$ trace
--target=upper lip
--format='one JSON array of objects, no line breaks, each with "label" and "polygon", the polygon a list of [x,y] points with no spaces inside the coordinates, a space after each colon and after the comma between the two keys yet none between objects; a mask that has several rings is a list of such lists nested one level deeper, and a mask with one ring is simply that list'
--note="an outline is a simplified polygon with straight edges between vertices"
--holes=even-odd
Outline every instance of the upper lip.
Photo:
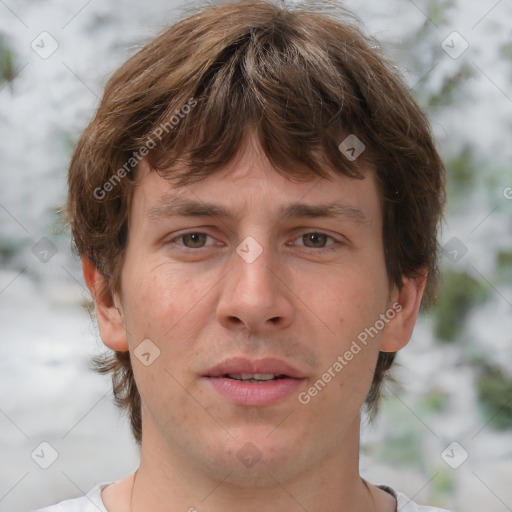
[{"label": "upper lip", "polygon": [[207,370],[204,376],[213,377],[220,377],[229,374],[266,374],[285,375],[292,378],[304,378],[304,375],[296,368],[284,361],[276,358],[264,358],[254,360],[242,357],[234,357],[225,360]]}]

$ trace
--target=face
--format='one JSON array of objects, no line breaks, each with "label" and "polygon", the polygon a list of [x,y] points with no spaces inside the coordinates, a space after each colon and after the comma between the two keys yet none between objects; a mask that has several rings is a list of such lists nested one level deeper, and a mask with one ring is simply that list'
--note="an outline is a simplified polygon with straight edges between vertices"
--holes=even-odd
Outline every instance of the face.
[{"label": "face", "polygon": [[[269,473],[280,482],[332,456],[354,449],[354,436],[359,434],[359,412],[370,387],[379,350],[395,351],[408,340],[403,318],[406,310],[417,310],[417,301],[409,307],[388,284],[383,250],[381,205],[374,175],[368,168],[362,181],[335,174],[330,181],[316,176],[310,182],[294,183],[278,174],[250,138],[236,161],[201,182],[178,188],[143,166],[130,210],[129,236],[117,305],[121,324],[114,349],[125,343],[131,352],[134,373],[143,404],[143,447],[151,445],[171,459],[182,459],[222,479],[230,472],[230,478],[246,483],[267,482]],[[114,334],[101,320],[102,338],[108,346]]]}]

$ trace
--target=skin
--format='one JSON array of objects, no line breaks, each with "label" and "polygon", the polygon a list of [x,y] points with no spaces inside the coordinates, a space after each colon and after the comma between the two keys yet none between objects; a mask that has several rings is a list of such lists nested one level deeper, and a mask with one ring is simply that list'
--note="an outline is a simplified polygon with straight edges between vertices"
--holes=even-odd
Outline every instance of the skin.
[{"label": "skin", "polygon": [[[178,188],[142,164],[130,211],[129,235],[119,294],[102,293],[103,277],[87,259],[83,260],[84,277],[95,301],[102,341],[113,350],[130,350],[137,384],[143,403],[143,435],[140,466],[134,483],[133,475],[104,489],[102,496],[108,511],[175,510],[244,511],[394,511],[397,503],[390,495],[361,479],[359,472],[360,409],[369,390],[379,350],[396,353],[410,341],[426,280],[404,279],[400,290],[390,285],[385,268],[380,197],[373,171],[365,166],[365,179],[359,180],[333,174],[332,180],[315,177],[309,182],[295,183],[276,173],[251,135],[237,157],[222,170],[197,183]],[[307,376],[299,391],[306,391],[350,347],[353,340],[398,301],[403,309],[305,406],[294,395],[265,408],[235,405],[217,393],[201,377],[208,368],[230,356],[241,355],[253,358],[272,356],[286,360]],[[235,220],[206,217],[165,217],[150,219],[147,213],[156,205],[176,198],[213,202],[241,214]],[[278,207],[293,201],[309,204],[325,203],[340,200],[365,214],[365,224],[349,218],[279,218]],[[160,349],[160,356],[146,367],[132,353],[144,339],[149,339]],[[250,264],[234,250],[250,235],[264,251]],[[250,468],[242,464],[236,454],[250,441],[262,458]],[[208,235],[182,238],[185,230]],[[311,232],[329,235],[311,240]],[[335,247],[322,254],[321,249]]]}]

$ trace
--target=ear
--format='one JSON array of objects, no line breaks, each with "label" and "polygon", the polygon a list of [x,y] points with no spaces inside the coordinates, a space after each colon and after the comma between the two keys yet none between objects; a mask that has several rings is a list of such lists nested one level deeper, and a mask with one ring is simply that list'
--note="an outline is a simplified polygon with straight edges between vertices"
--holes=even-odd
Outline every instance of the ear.
[{"label": "ear", "polygon": [[389,312],[394,311],[395,316],[387,315],[390,319],[386,325],[381,340],[380,350],[384,352],[396,352],[404,347],[410,340],[419,312],[421,302],[427,281],[427,273],[426,269],[420,269],[417,277],[404,278],[401,290],[396,289],[392,292]]},{"label": "ear", "polygon": [[82,256],[82,266],[84,278],[87,286],[94,300],[95,304],[96,315],[103,343],[108,347],[116,351],[128,351],[128,346],[122,308],[118,297],[117,297],[109,291],[104,277],[90,259]]}]

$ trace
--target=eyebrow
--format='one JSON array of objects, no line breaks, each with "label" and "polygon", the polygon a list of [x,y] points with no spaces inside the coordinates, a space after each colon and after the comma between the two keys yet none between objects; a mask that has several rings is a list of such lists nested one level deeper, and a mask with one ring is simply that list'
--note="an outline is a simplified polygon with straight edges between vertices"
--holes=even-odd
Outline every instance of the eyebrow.
[{"label": "eyebrow", "polygon": [[[197,200],[176,198],[171,200],[168,199],[147,210],[146,214],[150,221],[155,222],[159,220],[177,216],[188,217],[210,217],[231,220],[235,220],[240,219],[240,214],[234,213],[223,206],[211,203],[202,202]],[[366,226],[370,226],[370,221],[361,210],[351,205],[346,204],[340,201],[334,201],[332,202],[312,205],[310,204],[295,202],[282,206],[278,212],[278,216],[283,219],[298,218],[329,218],[349,221]]]}]

